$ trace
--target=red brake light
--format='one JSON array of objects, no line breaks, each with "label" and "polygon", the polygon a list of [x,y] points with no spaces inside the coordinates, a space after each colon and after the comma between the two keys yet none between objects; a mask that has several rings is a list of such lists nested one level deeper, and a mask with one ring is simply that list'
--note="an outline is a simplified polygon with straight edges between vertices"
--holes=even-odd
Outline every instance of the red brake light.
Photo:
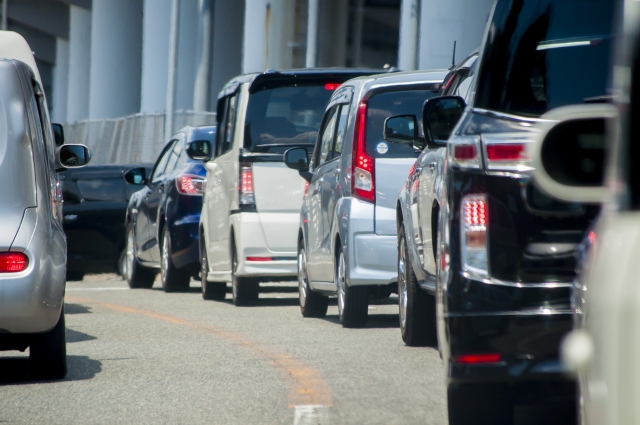
[{"label": "red brake light", "polygon": [[472,160],[477,157],[477,149],[476,145],[459,144],[454,146],[454,159],[460,161]]},{"label": "red brake light", "polygon": [[523,144],[494,144],[492,145],[487,145],[487,156],[490,161],[497,161],[514,160],[527,159],[525,145]]},{"label": "red brake light", "polygon": [[179,177],[176,181],[177,188],[179,193],[186,195],[202,195],[203,191],[203,187],[204,179],[198,176],[184,175]]},{"label": "red brake light", "polygon": [[453,359],[453,363],[470,364],[493,363],[498,363],[501,359],[501,355],[498,353],[491,353],[489,354],[471,354],[458,356]]},{"label": "red brake light", "polygon": [[239,204],[255,204],[252,167],[251,163],[241,163],[239,185]]},{"label": "red brake light", "polygon": [[339,83],[325,83],[324,88],[325,86],[325,90],[332,91],[336,90],[341,84]]},{"label": "red brake light", "polygon": [[486,226],[488,220],[486,204],[483,198],[479,197],[475,198],[471,198],[465,199],[464,206],[464,215],[465,225],[470,227],[473,226]]},{"label": "red brake light", "polygon": [[260,262],[273,261],[273,258],[269,257],[246,257],[246,261],[253,261]]},{"label": "red brake light", "polygon": [[0,256],[0,273],[5,273],[20,272],[25,270],[28,266],[28,257],[23,253],[2,253]]},{"label": "red brake light", "polygon": [[354,149],[352,155],[352,194],[356,197],[363,200],[371,202],[375,201],[375,166],[374,158],[366,154],[366,124],[367,106],[366,102],[361,102],[358,108],[355,126]]}]

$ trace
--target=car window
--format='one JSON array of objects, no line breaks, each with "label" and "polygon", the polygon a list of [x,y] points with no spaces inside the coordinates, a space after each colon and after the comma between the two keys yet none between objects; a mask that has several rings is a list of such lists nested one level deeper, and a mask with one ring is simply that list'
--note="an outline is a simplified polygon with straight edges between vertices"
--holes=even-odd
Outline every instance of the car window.
[{"label": "car window", "polygon": [[124,201],[124,180],[119,177],[117,178],[82,179],[77,180],[77,185],[83,200],[92,202],[103,201]]},{"label": "car window", "polygon": [[165,148],[157,161],[155,166],[151,177],[151,181],[154,182],[158,180],[164,173],[167,163],[172,152],[172,147],[176,140],[172,140]]},{"label": "car window", "polygon": [[320,166],[324,164],[328,160],[334,138],[339,105],[336,105],[328,111],[320,134],[318,150],[316,159],[316,163]]},{"label": "car window", "polygon": [[180,155],[183,150],[182,148],[183,144],[182,140],[178,140],[174,145],[171,155],[167,162],[167,165],[165,169],[165,174],[174,171]]},{"label": "car window", "polygon": [[348,120],[349,109],[349,104],[343,104],[340,109],[335,140],[334,148],[333,149],[332,158],[336,158],[341,156],[345,139]]},{"label": "car window", "polygon": [[217,122],[217,128],[221,130],[217,132],[216,137],[217,141],[216,146],[216,157],[220,155],[220,151],[225,138],[225,133],[228,110],[229,97],[225,97],[218,101],[217,115],[219,119]]},{"label": "car window", "polygon": [[229,151],[232,146],[235,129],[236,114],[237,108],[238,95],[234,95],[229,98],[227,107],[227,111],[225,119],[224,132],[224,138],[220,146],[219,154],[221,155]]},{"label": "car window", "polygon": [[498,2],[491,26],[492,30],[491,43],[487,45],[478,74],[474,107],[524,116],[537,117],[552,109],[565,105],[588,103],[607,95],[612,26],[615,2],[608,0],[534,0],[523,2]]}]

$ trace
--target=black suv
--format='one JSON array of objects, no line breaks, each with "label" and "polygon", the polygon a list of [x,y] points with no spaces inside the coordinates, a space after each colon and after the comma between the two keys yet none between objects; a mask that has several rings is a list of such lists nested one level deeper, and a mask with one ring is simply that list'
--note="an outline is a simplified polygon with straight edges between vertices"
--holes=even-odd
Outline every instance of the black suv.
[{"label": "black suv", "polygon": [[535,133],[535,127],[551,109],[568,105],[606,101],[614,1],[608,0],[498,0],[494,7],[478,62],[468,106],[461,97],[445,96],[428,100],[423,111],[426,137],[447,139],[447,157],[444,169],[445,204],[440,213],[436,248],[438,252],[437,307],[438,338],[446,369],[450,424],[513,424],[513,406],[554,400],[566,406],[568,415],[573,415],[575,383],[566,378],[558,354],[560,340],[572,327],[570,292],[576,269],[574,253],[600,206],[555,201],[534,187],[530,178],[533,168],[526,150]]}]

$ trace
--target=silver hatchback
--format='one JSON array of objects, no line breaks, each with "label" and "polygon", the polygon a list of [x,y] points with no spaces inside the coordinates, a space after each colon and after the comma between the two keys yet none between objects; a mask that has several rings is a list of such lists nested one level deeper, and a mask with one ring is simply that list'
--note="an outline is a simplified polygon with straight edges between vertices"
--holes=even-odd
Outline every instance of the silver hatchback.
[{"label": "silver hatchback", "polygon": [[0,182],[0,299],[0,350],[24,350],[30,348],[30,374],[39,378],[61,379],[66,375],[65,331],[63,306],[64,302],[66,258],[66,241],[61,222],[61,192],[56,172],[69,167],[83,166],[89,159],[89,150],[81,145],[63,145],[62,132],[54,134],[42,88],[31,67],[21,61],[10,59],[0,59]]},{"label": "silver hatchback", "polygon": [[346,327],[364,326],[367,319],[369,298],[373,290],[384,295],[396,290],[397,270],[396,199],[412,165],[420,154],[423,147],[416,128],[416,139],[397,144],[384,135],[384,122],[391,116],[407,114],[419,115],[425,99],[436,96],[447,70],[384,74],[357,78],[347,81],[336,90],[325,113],[313,154],[309,160],[306,148],[291,148],[285,155],[286,165],[298,170],[308,182],[302,207],[298,241],[298,260],[300,303],[303,317],[321,317],[327,314],[328,295],[337,295],[341,324]]}]

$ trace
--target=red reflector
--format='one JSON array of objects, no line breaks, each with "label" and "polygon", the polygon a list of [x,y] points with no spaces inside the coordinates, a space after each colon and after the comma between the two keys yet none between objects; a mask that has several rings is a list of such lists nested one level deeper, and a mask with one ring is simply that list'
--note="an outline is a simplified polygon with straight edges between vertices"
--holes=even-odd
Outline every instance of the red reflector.
[{"label": "red reflector", "polygon": [[249,261],[255,261],[262,262],[269,261],[273,261],[273,258],[269,257],[246,257],[246,260]]},{"label": "red reflector", "polygon": [[457,160],[471,160],[476,158],[477,154],[477,149],[475,145],[454,145],[454,158]]},{"label": "red reflector", "polygon": [[501,359],[501,355],[497,353],[490,354],[471,354],[458,356],[453,359],[453,362],[457,363],[466,364],[492,363],[498,363]]},{"label": "red reflector", "polygon": [[526,159],[525,146],[522,144],[496,144],[492,145],[487,145],[487,156],[489,160],[493,161]]},{"label": "red reflector", "polygon": [[28,264],[28,258],[25,254],[21,253],[4,253],[0,255],[0,273],[9,272],[19,272],[23,271],[27,268]]},{"label": "red reflector", "polygon": [[339,83],[327,83],[324,85],[325,89],[325,90],[332,91],[336,90],[341,84]]}]

